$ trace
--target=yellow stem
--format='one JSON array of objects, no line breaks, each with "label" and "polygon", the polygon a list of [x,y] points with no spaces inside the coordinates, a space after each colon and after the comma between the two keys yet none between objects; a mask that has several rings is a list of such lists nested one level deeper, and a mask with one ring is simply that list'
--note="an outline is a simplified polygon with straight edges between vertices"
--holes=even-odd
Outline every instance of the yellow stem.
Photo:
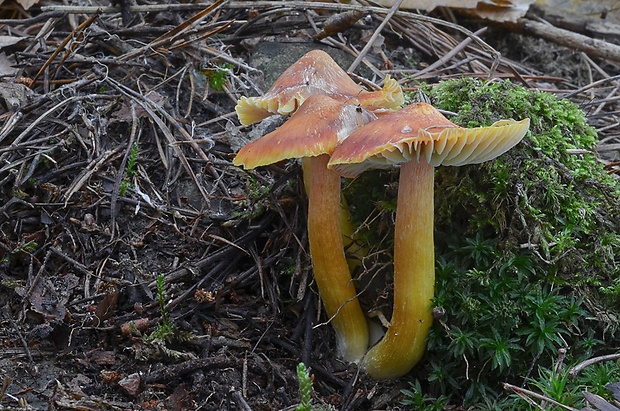
[{"label": "yellow stem", "polygon": [[432,323],[431,300],[434,294],[435,271],[433,231],[434,205],[433,199],[434,181],[434,167],[424,162],[411,161],[401,165],[395,229],[394,272],[394,304],[391,325],[382,340],[370,349],[361,366],[373,377],[379,379],[397,378],[409,372],[421,358],[425,350],[427,336]]},{"label": "yellow stem", "polygon": [[[340,226],[343,243],[343,247],[347,256],[348,254],[347,263],[352,274],[357,269],[362,267],[362,259],[368,255],[367,249],[358,242],[355,237],[355,229],[351,221],[351,217],[346,199],[341,194],[340,198],[341,202],[340,213]],[[302,162],[303,178],[304,184],[306,188],[306,194],[309,195],[310,177],[310,163],[311,157],[303,157],[301,161]]]},{"label": "yellow stem", "polygon": [[331,319],[331,323],[336,332],[338,352],[346,361],[357,362],[366,352],[368,344],[368,329],[366,320],[359,304],[344,253],[340,222],[340,175],[334,171],[327,169],[329,154],[310,158],[308,193],[309,200],[308,215],[308,234],[315,278],[327,316]]}]

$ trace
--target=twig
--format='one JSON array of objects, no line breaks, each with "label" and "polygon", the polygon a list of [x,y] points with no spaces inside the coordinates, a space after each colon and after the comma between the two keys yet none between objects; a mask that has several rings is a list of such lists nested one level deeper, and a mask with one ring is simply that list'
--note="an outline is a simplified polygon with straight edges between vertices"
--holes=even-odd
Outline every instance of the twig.
[{"label": "twig", "polygon": [[[86,100],[95,100],[100,98],[109,100],[114,98],[106,95],[91,94],[87,95],[77,96],[70,97],[60,102],[48,110],[44,113],[40,115],[29,124],[27,128],[16,137],[12,142],[10,147],[14,147],[21,142],[22,139],[31,135],[32,130],[42,121],[46,119],[51,113],[65,105],[74,102]],[[11,130],[6,130],[7,132],[3,133],[0,137],[0,143],[8,135]],[[4,159],[0,157],[0,160]]]},{"label": "twig", "polygon": [[107,161],[114,156],[120,151],[120,147],[114,148],[116,149],[106,151],[96,159],[93,159],[86,169],[82,173],[69,187],[64,195],[65,203],[66,207],[72,195],[77,192],[96,171]]},{"label": "twig", "polygon": [[377,28],[362,50],[354,61],[349,67],[347,71],[352,72],[357,68],[359,64],[373,45],[376,39],[380,34],[383,29],[394,15],[402,3],[403,0],[397,0],[391,7],[381,23]]},{"label": "twig", "polygon": [[312,349],[313,323],[314,313],[314,298],[312,293],[307,293],[305,297],[306,301],[304,307],[304,322],[305,320],[304,335],[301,357],[302,362],[306,364],[312,364],[312,355],[311,357]]},{"label": "twig", "polygon": [[614,354],[607,355],[591,358],[582,362],[571,368],[568,374],[571,379],[575,377],[582,371],[587,367],[596,363],[620,359],[620,353]]},{"label": "twig", "polygon": [[232,396],[236,404],[239,408],[242,411],[252,411],[252,409],[245,400],[243,396],[239,391],[235,390],[233,390]]},{"label": "twig", "polygon": [[604,84],[608,82],[615,82],[616,80],[620,80],[620,74],[614,76],[605,78],[598,80],[578,89],[564,95],[563,97],[565,98],[569,98],[579,94],[592,88],[597,87]]},{"label": "twig", "polygon": [[58,17],[64,17],[67,13],[63,11],[51,11],[53,12],[43,13],[39,14],[33,17],[21,19],[0,19],[0,25],[14,26],[25,25],[33,25],[36,23],[43,21],[47,21],[53,18]]},{"label": "twig", "polygon": [[[110,77],[106,77],[105,81],[120,92],[138,103],[149,115],[154,122],[164,134],[170,146],[174,149],[185,169],[194,182],[194,183],[208,205],[210,202],[209,196],[193,171],[186,157],[180,148],[170,129],[151,107],[158,111],[178,129],[183,136],[187,136],[187,132],[181,127],[173,117],[162,108],[144,96],[132,90]],[[207,157],[203,152],[191,138],[187,138],[197,154],[201,155],[207,161]]]},{"label": "twig", "polygon": [[100,13],[96,13],[96,14],[90,17],[82,23],[70,33],[67,35],[60,45],[56,48],[52,54],[35,75],[30,82],[31,85],[34,85],[36,81],[41,75],[51,64],[54,60],[71,40],[75,38],[76,34],[82,31],[88,27],[96,20]]},{"label": "twig", "polygon": [[573,49],[583,51],[589,55],[595,57],[620,62],[620,46],[614,44],[606,41],[593,38],[556,27],[550,24],[542,23],[527,19],[519,19],[516,25],[528,34],[542,38]]},{"label": "twig", "polygon": [[[462,41],[455,47],[450,51],[432,64],[424,69],[414,72],[412,76],[416,78],[434,70],[452,59],[454,56],[462,51],[472,42],[472,38],[468,37]],[[484,27],[475,32],[474,34],[479,35],[485,32],[488,28]]]},{"label": "twig", "polygon": [[4,308],[4,312],[11,323],[11,324],[16,332],[20,341],[21,342],[29,362],[31,373],[34,375],[38,375],[38,370],[36,365],[32,357],[30,349],[28,344],[16,323],[12,315],[12,312],[7,302]]},{"label": "twig", "polygon": [[512,385],[513,384],[504,383],[503,386],[506,391],[512,392],[518,395],[523,395],[537,399],[542,401],[547,402],[567,410],[572,411],[579,411],[578,409],[571,407],[565,405],[548,397],[529,390]]},{"label": "twig", "polygon": [[178,38],[180,34],[184,32],[188,29],[198,24],[208,16],[212,12],[224,2],[224,0],[219,0],[212,4],[209,4],[207,8],[196,14],[167,32],[142,47],[138,48],[119,57],[119,61],[126,61],[143,54],[148,51],[151,51],[165,44],[171,44],[174,40]]},{"label": "twig", "polygon": [[169,381],[199,369],[221,368],[232,367],[236,366],[236,361],[222,356],[217,357],[204,358],[193,360],[189,360],[178,364],[170,365],[159,370],[153,372],[145,378],[145,382],[148,384],[164,381]]},{"label": "twig", "polygon": [[131,107],[132,123],[129,140],[116,177],[110,201],[110,209],[111,225],[110,232],[111,240],[114,240],[117,211],[116,210],[116,206],[120,190],[121,183],[124,176],[127,163],[133,148],[133,145],[136,139],[136,135],[138,128],[138,119],[135,112],[135,107],[132,103]]},{"label": "twig", "polygon": [[[58,13],[59,15],[66,14],[90,14],[99,13],[103,14],[118,13],[122,11],[120,6],[84,6],[62,5],[50,5],[41,7],[41,12],[49,12]],[[168,12],[190,11],[201,10],[212,5],[212,3],[195,3],[191,4],[164,4],[142,5],[132,5],[127,8],[130,13],[153,13],[170,11]]]},{"label": "twig", "polygon": [[72,268],[76,269],[81,272],[87,276],[94,276],[94,273],[84,265],[78,261],[70,257],[63,252],[59,249],[54,247],[50,247],[50,251],[59,256],[72,265]]},{"label": "twig", "polygon": [[[315,9],[335,11],[356,10],[383,15],[390,12],[388,8],[369,6],[363,6],[351,4],[316,2],[311,2],[295,0],[283,2],[279,1],[231,1],[227,3],[225,7],[230,8],[249,9],[283,7],[295,7],[303,9]],[[460,32],[469,37],[484,50],[491,54],[498,61],[500,54],[492,47],[485,42],[471,31],[459,25],[443,20],[411,12],[403,11],[395,11],[394,16],[403,17],[453,29]]]}]

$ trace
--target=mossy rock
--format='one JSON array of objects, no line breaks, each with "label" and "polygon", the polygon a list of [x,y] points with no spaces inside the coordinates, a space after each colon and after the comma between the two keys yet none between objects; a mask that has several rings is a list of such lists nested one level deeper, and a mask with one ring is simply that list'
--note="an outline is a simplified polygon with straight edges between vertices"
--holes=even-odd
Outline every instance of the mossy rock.
[{"label": "mossy rock", "polygon": [[[620,181],[607,173],[592,151],[598,141],[596,131],[588,125],[582,111],[568,99],[559,99],[548,93],[528,90],[506,81],[486,83],[470,79],[443,83],[429,91],[432,99],[438,107],[459,113],[453,121],[467,127],[487,125],[501,118],[531,118],[531,130],[522,143],[498,159],[477,166],[439,168],[437,175],[437,227],[439,232],[453,233],[456,221],[459,235],[469,237],[482,233],[501,242],[500,246],[508,253],[531,253],[534,263],[546,272],[548,280],[557,285],[582,285],[613,286],[619,279],[620,269],[617,252],[620,248]],[[609,302],[616,304],[620,301],[616,292]]]},{"label": "mossy rock", "polygon": [[[543,92],[529,90],[506,81],[482,81],[466,78],[442,83],[425,89],[434,106],[458,114],[450,119],[461,126],[470,127],[489,125],[498,120],[531,118],[531,130],[520,144],[499,158],[482,164],[462,167],[439,167],[436,173],[435,196],[435,241],[437,264],[436,306],[444,308],[446,315],[435,324],[430,336],[427,355],[412,373],[427,382],[424,389],[435,396],[446,395],[458,403],[476,404],[484,399],[505,398],[500,383],[507,382],[519,385],[528,377],[536,376],[537,367],[551,366],[561,348],[568,348],[567,363],[575,362],[619,345],[618,314],[620,307],[620,181],[608,174],[592,151],[598,140],[596,132],[587,122],[581,110],[571,102]],[[396,191],[394,184],[397,172],[371,171],[346,185],[345,194],[358,222],[373,221],[362,226],[361,231],[375,249],[391,250],[391,229]]]}]

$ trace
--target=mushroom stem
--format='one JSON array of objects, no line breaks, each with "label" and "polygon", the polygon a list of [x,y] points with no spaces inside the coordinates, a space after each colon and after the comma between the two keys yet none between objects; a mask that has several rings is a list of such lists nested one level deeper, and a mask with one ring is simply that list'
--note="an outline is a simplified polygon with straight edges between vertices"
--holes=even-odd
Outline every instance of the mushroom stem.
[{"label": "mushroom stem", "polygon": [[363,356],[368,346],[368,326],[358,301],[355,288],[351,278],[344,251],[340,225],[341,206],[340,201],[340,176],[337,172],[327,169],[329,155],[325,154],[310,158],[308,196],[309,200],[308,215],[308,232],[314,275],[326,313],[336,333],[338,353],[347,361],[356,362]]},{"label": "mushroom stem", "polygon": [[[355,229],[351,221],[351,216],[347,202],[344,196],[340,195],[340,227],[344,250],[346,255],[350,273],[354,273],[355,270],[362,267],[362,260],[368,253],[365,247],[358,243],[355,234]],[[301,160],[304,186],[306,187],[306,195],[309,195],[310,179],[310,162],[312,157],[303,157]]]},{"label": "mushroom stem", "polygon": [[432,323],[431,300],[434,294],[435,269],[433,231],[434,210],[433,205],[434,181],[434,167],[422,159],[419,161],[413,160],[403,164],[400,171],[395,230],[394,269],[394,301],[391,325],[382,340],[370,349],[363,361],[362,365],[371,376],[378,379],[397,378],[407,373],[423,356],[429,329]]}]

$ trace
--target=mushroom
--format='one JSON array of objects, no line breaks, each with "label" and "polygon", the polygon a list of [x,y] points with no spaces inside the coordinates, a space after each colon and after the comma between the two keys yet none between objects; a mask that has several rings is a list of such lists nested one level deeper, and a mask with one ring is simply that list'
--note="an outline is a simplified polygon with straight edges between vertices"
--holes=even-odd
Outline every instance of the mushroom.
[{"label": "mushroom", "polygon": [[312,50],[306,54],[284,71],[267,92],[262,97],[242,97],[235,108],[241,124],[248,125],[275,114],[289,115],[296,111],[310,95],[319,94],[326,94],[335,99],[366,107],[370,110],[385,109],[394,109],[400,107],[404,102],[403,92],[397,81],[386,75],[382,91],[366,91],[353,81],[343,69],[325,52],[321,50]]},{"label": "mushroom", "polygon": [[495,158],[516,145],[525,135],[529,127],[529,118],[521,121],[501,120],[488,127],[462,128],[451,122],[432,106],[425,103],[417,103],[385,116],[356,130],[333,151],[329,166],[346,177],[353,177],[369,168],[384,168],[400,164],[400,171],[394,239],[394,301],[391,324],[381,341],[371,348],[362,361],[362,366],[373,378],[396,378],[405,374],[421,359],[425,349],[425,341],[432,323],[431,304],[434,294],[435,270],[433,232],[434,209],[433,205],[434,167],[442,164],[455,166],[479,163]]},{"label": "mushroom", "polygon": [[358,361],[368,349],[368,326],[358,301],[345,256],[340,225],[340,174],[327,168],[329,156],[338,143],[357,128],[377,118],[373,113],[357,106],[344,103],[325,95],[319,94],[308,97],[303,105],[281,126],[274,131],[244,146],[238,153],[233,163],[249,169],[290,158],[309,158],[308,167],[303,168],[309,202],[308,211],[308,234],[314,275],[325,310],[336,333],[338,354],[346,360],[352,362]]},{"label": "mushroom", "polygon": [[[295,112],[309,96],[317,94],[326,94],[337,100],[362,106],[378,114],[384,113],[400,107],[404,102],[404,97],[402,89],[396,80],[386,76],[382,90],[369,92],[359,86],[348,75],[332,58],[329,54],[321,50],[312,50],[304,55],[282,73],[267,92],[262,97],[241,97],[235,108],[241,124],[248,125],[275,114],[288,115]],[[344,246],[350,256],[349,264],[352,271],[360,265],[361,256],[365,255],[365,250],[357,244],[352,236],[354,231],[350,223],[350,215],[342,198],[343,206],[341,210],[341,224]],[[302,163],[305,179],[309,176],[309,162],[306,158]]]}]

